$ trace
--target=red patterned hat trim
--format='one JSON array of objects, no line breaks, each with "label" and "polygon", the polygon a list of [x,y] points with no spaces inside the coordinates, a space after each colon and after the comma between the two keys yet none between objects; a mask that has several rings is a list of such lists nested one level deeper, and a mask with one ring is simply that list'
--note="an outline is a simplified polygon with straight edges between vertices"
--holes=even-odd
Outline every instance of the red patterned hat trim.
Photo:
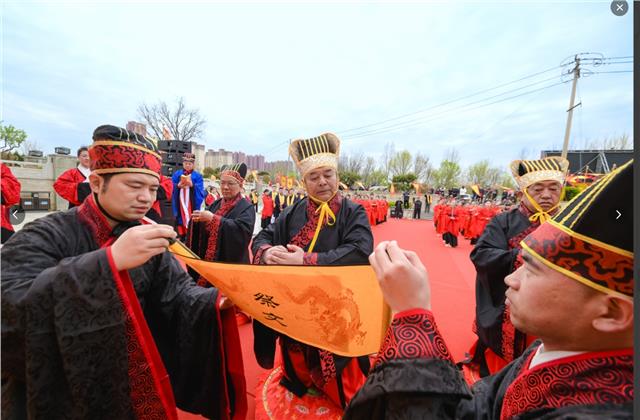
[{"label": "red patterned hat trim", "polygon": [[603,243],[572,231],[552,220],[543,224],[521,242],[522,247],[538,260],[547,266],[567,276],[601,292],[628,299],[633,297],[633,253]]},{"label": "red patterned hat trim", "polygon": [[242,186],[244,179],[239,173],[235,171],[227,170],[222,172],[221,172],[220,176],[227,176],[232,177],[238,181]]},{"label": "red patterned hat trim", "polygon": [[159,177],[161,169],[161,159],[158,154],[148,149],[138,145],[126,142],[112,141],[96,141],[89,148],[89,153],[91,161],[91,170],[98,174],[130,172],[139,173],[144,173]]}]

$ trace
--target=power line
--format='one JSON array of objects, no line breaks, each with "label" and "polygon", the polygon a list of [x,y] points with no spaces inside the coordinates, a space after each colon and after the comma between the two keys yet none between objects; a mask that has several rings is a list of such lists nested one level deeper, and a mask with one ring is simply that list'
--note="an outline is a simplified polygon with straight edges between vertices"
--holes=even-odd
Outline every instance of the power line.
[{"label": "power line", "polygon": [[[368,136],[380,134],[420,125],[437,119],[439,118],[429,118],[399,127],[376,130],[372,130],[369,132],[360,133],[343,137],[346,139],[351,138],[368,137]],[[513,99],[524,96],[544,90],[563,84],[567,83],[571,80],[567,80],[536,89],[516,95],[505,98],[462,111],[462,112],[466,112],[482,108]],[[467,107],[472,104],[462,105],[462,108]],[[457,108],[446,111],[447,113],[458,109]],[[436,115],[435,117],[440,115]]]},{"label": "power line", "polygon": [[590,73],[592,74],[603,74],[620,73],[633,73],[633,70],[621,70],[619,71],[609,71],[595,72]]},{"label": "power line", "polygon": [[[481,103],[494,98],[557,78],[555,77],[540,81],[496,95],[467,104],[456,107],[434,114],[399,122],[395,124],[388,125],[343,136],[344,139],[370,136],[411,127],[422,124],[429,121],[434,121],[433,117],[445,114],[458,109],[467,107],[474,104]],[[565,67],[568,65],[575,64],[575,59],[574,61],[533,74],[514,81],[491,88],[482,91],[433,106],[424,110],[411,113],[378,122],[347,130],[343,130],[341,133],[358,130],[362,128],[377,126],[385,123],[421,113],[423,113],[427,110],[439,107],[487,92],[498,88],[504,86],[539,75],[560,67]],[[465,110],[466,111],[477,109],[486,106],[512,99],[552,87],[570,81],[568,80],[563,82],[545,87],[501,100],[474,108]],[[612,62],[613,59],[619,59],[634,58],[631,56],[624,57],[586,58],[586,60],[595,60],[600,61],[602,65],[624,64],[628,62]],[[631,73],[634,71],[600,71],[600,72],[588,70],[589,74],[624,73]]]},{"label": "power line", "polygon": [[[445,114],[452,111],[457,109],[462,108],[484,102],[511,93],[552,80],[558,79],[559,76],[554,76],[554,77],[546,79],[539,81],[507,91],[469,103],[460,105],[456,107],[450,108],[439,112],[435,114],[426,116],[428,118],[437,115]],[[400,127],[406,124],[421,120],[425,118],[424,116],[404,121],[398,123],[377,128],[363,132],[351,134],[344,137],[347,138],[358,135],[366,133],[374,132],[378,130],[382,130],[391,128],[396,127]]]},{"label": "power line", "polygon": [[519,79],[502,84],[467,95],[436,105],[427,108],[419,111],[401,115],[381,121],[349,129],[337,131],[338,134],[343,134],[351,131],[355,131],[360,129],[382,124],[426,112],[432,109],[440,107],[479,95],[503,87],[546,73],[553,70],[556,70],[562,66],[557,66],[523,77]]}]

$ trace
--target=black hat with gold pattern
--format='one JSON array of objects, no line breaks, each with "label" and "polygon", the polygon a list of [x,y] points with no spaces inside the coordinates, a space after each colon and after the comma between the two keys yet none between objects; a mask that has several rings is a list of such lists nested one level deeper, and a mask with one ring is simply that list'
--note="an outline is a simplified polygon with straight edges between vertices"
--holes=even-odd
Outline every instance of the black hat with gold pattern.
[{"label": "black hat with gold pattern", "polygon": [[235,179],[242,185],[245,180],[246,175],[247,171],[247,165],[244,163],[240,163],[236,164],[230,165],[225,165],[221,167],[220,177],[227,176],[233,177]]},{"label": "black hat with gold pattern", "polygon": [[99,174],[131,172],[149,174],[159,178],[161,170],[161,159],[154,141],[149,138],[125,129],[110,125],[102,125],[95,129],[93,135],[94,142],[89,148],[92,172]]},{"label": "black hat with gold pattern", "polygon": [[551,220],[543,224],[521,242],[523,249],[549,267],[596,290],[628,299],[633,297],[633,266],[634,262],[633,245],[633,160],[607,174],[579,194],[559,213]]}]

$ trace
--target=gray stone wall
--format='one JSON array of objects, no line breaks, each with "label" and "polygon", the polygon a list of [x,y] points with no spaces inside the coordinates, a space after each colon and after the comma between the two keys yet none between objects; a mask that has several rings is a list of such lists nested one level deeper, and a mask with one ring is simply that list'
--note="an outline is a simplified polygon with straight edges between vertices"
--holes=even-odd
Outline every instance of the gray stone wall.
[{"label": "gray stone wall", "polygon": [[21,182],[21,197],[26,198],[31,197],[33,193],[48,193],[51,200],[51,205],[50,210],[64,210],[68,208],[68,202],[56,194],[53,188],[53,183],[61,173],[77,165],[77,158],[74,156],[60,155],[49,155],[45,158],[28,158],[23,162],[2,160],[11,170],[14,175]]}]

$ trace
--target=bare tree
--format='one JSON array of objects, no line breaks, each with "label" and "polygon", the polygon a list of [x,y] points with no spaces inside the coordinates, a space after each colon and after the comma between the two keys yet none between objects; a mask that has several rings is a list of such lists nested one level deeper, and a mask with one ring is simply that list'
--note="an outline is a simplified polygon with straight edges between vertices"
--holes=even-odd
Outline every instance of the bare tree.
[{"label": "bare tree", "polygon": [[431,168],[430,159],[419,152],[414,156],[413,171],[416,176],[419,182],[423,182],[427,171]]},{"label": "bare tree", "polygon": [[625,133],[620,136],[616,137],[612,137],[606,138],[599,140],[592,140],[584,139],[584,150],[623,150],[632,149],[633,147],[630,143],[629,135]]},{"label": "bare tree", "polygon": [[618,137],[614,137],[603,140],[603,149],[608,150],[623,150],[632,149],[630,142],[629,135],[626,133]]},{"label": "bare tree", "polygon": [[204,127],[206,122],[197,109],[188,109],[185,104],[184,99],[180,97],[173,108],[163,101],[156,104],[148,105],[144,103],[138,107],[138,114],[153,131],[157,139],[164,139],[164,129],[166,128],[173,140],[189,141],[196,138],[202,137]]},{"label": "bare tree", "polygon": [[502,174],[500,169],[490,166],[489,160],[485,159],[470,166],[466,172],[466,179],[468,183],[478,185],[482,187],[487,186],[491,186],[497,183],[500,179]]},{"label": "bare tree", "polygon": [[459,164],[460,160],[460,156],[458,150],[454,148],[450,148],[445,151],[445,153],[442,161],[446,161],[454,163]]},{"label": "bare tree", "polygon": [[365,157],[361,151],[352,155],[345,154],[340,157],[339,162],[339,169],[342,173],[342,171],[351,172],[361,174],[365,161]]},{"label": "bare tree", "polygon": [[434,168],[430,163],[428,167],[425,171],[423,179],[424,183],[429,186],[435,186],[436,182],[437,169],[435,168]]},{"label": "bare tree", "polygon": [[377,166],[375,159],[373,157],[367,156],[364,163],[361,174],[363,181],[366,185],[375,185],[371,181],[372,175],[375,170]]},{"label": "bare tree", "polygon": [[526,160],[531,159],[532,154],[533,156],[533,151],[530,149],[526,147],[523,147],[520,151],[518,155],[518,159],[522,160]]},{"label": "bare tree", "polygon": [[392,142],[385,144],[384,150],[382,156],[382,169],[386,174],[388,178],[391,170],[391,162],[395,154],[395,150],[394,146]]},{"label": "bare tree", "polygon": [[37,141],[25,140],[22,144],[22,151],[24,156],[28,155],[30,151],[35,150],[41,150],[40,147],[39,143]]},{"label": "bare tree", "polygon": [[412,157],[410,151],[404,150],[396,153],[391,160],[389,166],[390,171],[393,176],[404,175],[408,174],[410,172],[412,163]]}]

